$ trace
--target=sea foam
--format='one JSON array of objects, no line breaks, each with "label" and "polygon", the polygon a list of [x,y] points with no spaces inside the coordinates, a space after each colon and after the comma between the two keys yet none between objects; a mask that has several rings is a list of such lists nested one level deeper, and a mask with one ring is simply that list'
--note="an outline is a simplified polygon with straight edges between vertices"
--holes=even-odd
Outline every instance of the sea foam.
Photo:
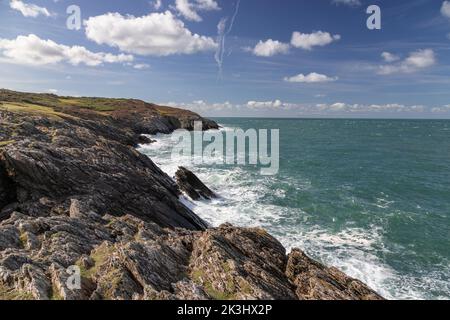
[{"label": "sea foam", "polygon": [[[179,166],[188,167],[207,185],[221,197],[217,199],[204,201],[193,201],[184,196],[179,200],[214,227],[224,223],[231,223],[238,226],[251,227],[263,227],[273,234],[288,250],[299,247],[313,257],[328,265],[337,267],[351,276],[366,283],[387,298],[404,299],[425,299],[430,297],[424,293],[435,285],[445,289],[448,284],[434,275],[425,275],[419,283],[416,279],[402,276],[381,260],[379,256],[390,252],[383,246],[383,229],[375,226],[369,231],[350,226],[342,230],[330,230],[309,222],[311,217],[300,208],[292,208],[268,203],[265,199],[268,195],[282,200],[286,195],[285,190],[274,188],[275,184],[285,183],[300,192],[310,187],[311,183],[307,180],[303,181],[277,181],[277,177],[263,177],[242,166],[226,166],[208,165],[208,160],[200,165],[194,163],[190,156],[179,156],[175,159],[172,158],[171,149],[174,144],[170,135],[160,134],[156,136],[149,136],[155,143],[140,146],[139,150],[150,157],[164,172],[173,178]],[[378,199],[377,205],[381,207],[389,206],[391,202],[384,199]],[[235,128],[222,127],[221,131],[234,130]]]}]

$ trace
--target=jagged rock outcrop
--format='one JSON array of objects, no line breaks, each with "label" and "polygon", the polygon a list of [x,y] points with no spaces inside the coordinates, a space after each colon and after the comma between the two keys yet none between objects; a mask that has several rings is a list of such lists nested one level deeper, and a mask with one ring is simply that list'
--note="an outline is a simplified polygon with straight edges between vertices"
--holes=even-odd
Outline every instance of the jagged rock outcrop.
[{"label": "jagged rock outcrop", "polygon": [[[180,112],[176,109],[164,108],[165,115],[158,111],[158,106],[135,100],[91,98],[80,98],[58,97],[54,95],[20,93],[0,89],[0,101],[4,101],[0,111],[0,141],[4,141],[0,155],[0,191],[4,189],[0,197],[0,217],[4,218],[14,210],[20,209],[36,216],[49,215],[68,206],[68,198],[73,197],[81,200],[95,211],[117,215],[134,214],[145,220],[155,222],[162,226],[181,227],[193,229],[204,229],[206,224],[178,201],[179,191],[175,183],[145,156],[137,152],[134,148],[138,143],[149,142],[142,139],[142,128],[135,127],[141,123],[160,123],[154,119],[162,120],[168,126],[154,129],[169,132],[182,127],[181,120],[174,121],[179,114],[180,119],[203,120],[199,115],[186,111]],[[211,127],[218,127],[214,122],[207,120]],[[38,200],[43,198],[51,199],[45,203]]]},{"label": "jagged rock outcrop", "polygon": [[382,300],[383,298],[360,281],[349,277],[339,270],[333,267],[329,268],[307,256],[305,253],[298,249],[294,249],[289,255],[286,271],[286,274],[295,286],[297,296],[303,300]]},{"label": "jagged rock outcrop", "polygon": [[[0,224],[0,287],[11,296],[23,296],[35,299],[199,299],[382,299],[377,294],[358,281],[349,278],[336,270],[328,270],[312,260],[296,249],[288,258],[282,245],[262,229],[244,229],[227,225],[205,231],[163,228],[154,223],[146,222],[134,216],[113,217],[109,215],[101,216],[92,212],[80,212],[78,217],[71,217],[69,212],[60,216],[35,218],[16,212]],[[71,290],[67,285],[68,276],[67,269],[73,265],[81,269],[81,289]]]},{"label": "jagged rock outcrop", "polygon": [[211,190],[193,173],[189,170],[183,167],[179,167],[179,168],[175,175],[175,178],[179,188],[187,194],[191,199],[196,200],[202,199],[210,200],[218,196]]},{"label": "jagged rock outcrop", "polygon": [[[201,229],[207,226],[198,217],[178,201],[179,192],[173,181],[165,174],[147,157],[139,153],[132,147],[124,143],[129,137],[125,133],[122,137],[114,128],[103,127],[99,131],[91,121],[77,120],[47,119],[32,117],[33,126],[32,132],[28,132],[21,119],[11,119],[7,126],[11,126],[23,136],[12,144],[4,147],[0,155],[0,161],[9,175],[9,179],[17,191],[18,206],[14,209],[21,209],[34,216],[50,215],[69,206],[67,199],[74,198],[81,200],[94,211],[116,215],[133,214],[144,220],[155,222],[164,227],[183,227],[191,229]],[[39,200],[44,198],[50,199],[45,202]]]},{"label": "jagged rock outcrop", "polygon": [[[298,299],[377,299],[382,298],[359,281],[349,278],[337,270],[324,267],[295,249],[288,257],[282,245],[263,230],[239,228],[227,225],[212,229],[179,201],[180,188],[148,158],[133,149],[140,141],[140,131],[148,123],[147,131],[189,127],[198,115],[165,108],[151,107],[138,101],[130,101],[131,116],[126,114],[126,100],[71,99],[49,95],[24,95],[0,90],[0,99],[9,103],[0,107],[0,299]],[[206,190],[200,180],[186,170],[181,170],[187,177],[186,183],[199,195]],[[81,288],[77,289],[68,285],[73,270],[81,272]],[[155,118],[136,119],[135,108],[145,108]],[[163,125],[154,119],[164,119]],[[214,127],[212,123],[204,128]]]},{"label": "jagged rock outcrop", "polygon": [[230,225],[224,225],[217,229],[210,229],[196,239],[190,265],[191,275],[197,283],[201,283],[211,297],[222,299],[296,299],[294,288],[285,273],[287,262],[286,252],[283,246],[275,239],[261,229],[246,229],[236,228]]}]

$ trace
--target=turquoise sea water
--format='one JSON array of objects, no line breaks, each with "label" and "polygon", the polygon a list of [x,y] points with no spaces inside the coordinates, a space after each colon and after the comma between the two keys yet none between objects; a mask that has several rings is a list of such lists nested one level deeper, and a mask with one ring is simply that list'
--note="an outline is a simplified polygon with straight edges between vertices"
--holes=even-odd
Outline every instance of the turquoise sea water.
[{"label": "turquoise sea water", "polygon": [[230,166],[206,164],[195,165],[185,157],[174,160],[171,155],[173,143],[169,136],[159,135],[156,144],[143,146],[142,151],[148,155],[168,173],[173,175],[178,165],[186,165],[223,197],[219,200],[187,203],[201,216],[215,226],[226,221],[243,226],[261,226],[266,228],[288,248],[299,247],[315,258],[329,265],[333,265],[353,276],[364,281],[388,298],[411,299],[450,299],[450,121],[406,120],[301,120],[220,118],[216,119],[227,131],[233,128],[280,129],[280,173],[272,177],[261,176],[256,166]]}]

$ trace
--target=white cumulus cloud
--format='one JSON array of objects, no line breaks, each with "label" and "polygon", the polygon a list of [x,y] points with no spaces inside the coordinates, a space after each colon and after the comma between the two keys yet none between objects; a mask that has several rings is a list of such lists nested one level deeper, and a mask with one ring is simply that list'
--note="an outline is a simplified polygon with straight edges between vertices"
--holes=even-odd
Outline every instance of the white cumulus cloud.
[{"label": "white cumulus cloud", "polygon": [[271,101],[248,101],[246,105],[248,108],[253,109],[264,109],[268,108],[273,109],[279,109],[283,107],[284,105],[282,101],[278,99],[277,100]]},{"label": "white cumulus cloud", "polygon": [[306,34],[298,32],[294,32],[292,36],[291,43],[294,47],[303,49],[308,50],[312,50],[316,46],[324,46],[341,39],[341,35],[332,35],[327,32],[318,31],[310,34]]},{"label": "white cumulus cloud", "polygon": [[11,0],[10,3],[10,7],[15,10],[21,12],[23,16],[28,17],[37,17],[41,15],[49,17],[51,16],[51,14],[45,7],[41,7],[37,5],[29,3],[24,3],[23,1],[17,0]]},{"label": "white cumulus cloud", "polygon": [[190,0],[176,0],[175,4],[176,8],[181,15],[188,20],[193,21],[199,22],[203,20],[202,19],[195,9],[191,2],[188,1]]},{"label": "white cumulus cloud", "polygon": [[196,0],[197,6],[198,9],[203,10],[210,11],[215,10],[219,10],[221,9],[218,4],[215,0]]},{"label": "white cumulus cloud", "polygon": [[427,109],[421,105],[411,105],[411,106],[400,104],[366,104],[351,104],[338,102],[331,104],[318,104],[314,106],[314,109],[319,112],[335,112],[351,114],[352,113],[356,114],[367,113],[401,113],[405,112],[410,113],[418,113],[423,112]]},{"label": "white cumulus cloud", "polygon": [[434,51],[431,49],[424,49],[411,52],[407,58],[397,63],[391,64],[383,65],[379,67],[378,73],[382,75],[389,75],[399,73],[413,73],[427,68],[432,66],[436,64],[436,59]]},{"label": "white cumulus cloud", "polygon": [[307,75],[301,74],[292,77],[288,77],[284,78],[284,81],[288,82],[297,83],[320,83],[337,81],[339,79],[336,77],[331,77],[321,74],[313,72]]},{"label": "white cumulus cloud", "polygon": [[389,52],[383,52],[381,55],[381,56],[385,62],[394,62],[400,60],[400,57],[397,55],[393,54]]},{"label": "white cumulus cloud", "polygon": [[236,110],[241,107],[239,105],[235,105],[227,101],[225,102],[208,103],[207,101],[203,100],[198,100],[188,103],[181,102],[181,103],[174,102],[162,103],[165,105],[172,107],[181,108],[189,110],[203,114],[206,113],[224,111]]},{"label": "white cumulus cloud", "polygon": [[218,3],[214,0],[195,0],[195,2],[191,2],[191,0],[175,0],[175,9],[186,19],[192,21],[198,22],[202,21],[202,17],[198,13],[198,11],[215,11],[220,10]]},{"label": "white cumulus cloud", "polygon": [[204,100],[199,100],[189,103],[168,103],[167,105],[191,110],[203,114],[207,114],[211,116],[218,115],[232,116],[238,112],[249,116],[260,115],[275,115],[280,116],[284,115],[309,116],[338,116],[361,117],[373,117],[374,114],[377,117],[389,116],[390,117],[401,117],[408,115],[416,116],[425,113],[431,112],[435,114],[445,114],[450,113],[450,105],[435,108],[427,107],[423,105],[407,105],[395,103],[385,104],[356,104],[341,102],[312,104],[306,103],[285,102],[280,99],[266,100],[251,100],[245,103],[239,104],[234,104],[229,102],[219,103],[210,103]]},{"label": "white cumulus cloud", "polygon": [[432,108],[431,112],[434,113],[450,113],[450,105],[444,105],[446,106]]},{"label": "white cumulus cloud", "polygon": [[150,1],[150,5],[156,10],[158,10],[162,8],[162,0],[156,0],[151,2]]},{"label": "white cumulus cloud", "polygon": [[115,55],[108,53],[99,52],[95,53],[81,46],[68,46],[57,43],[51,40],[44,40],[33,34],[26,36],[19,36],[15,39],[10,40],[0,38],[0,56],[10,62],[27,65],[43,65],[54,64],[62,62],[66,62],[75,65],[84,64],[90,66],[97,66],[106,63],[123,63],[133,61],[133,56],[124,54]]},{"label": "white cumulus cloud", "polygon": [[450,1],[444,1],[442,5],[441,10],[442,15],[448,18],[450,18]]},{"label": "white cumulus cloud", "polygon": [[150,65],[146,64],[137,64],[133,65],[133,68],[136,69],[141,70],[150,68]]},{"label": "white cumulus cloud", "polygon": [[265,42],[261,41],[251,50],[254,55],[264,57],[270,57],[279,54],[285,54],[289,52],[290,46],[289,44],[284,43],[270,39],[266,41]]},{"label": "white cumulus cloud", "polygon": [[183,22],[176,18],[170,11],[160,13],[152,13],[143,17],[123,16],[118,13],[108,13],[103,15],[91,17],[84,22],[86,29],[86,34],[87,38],[94,41],[98,44],[104,44],[118,48],[123,51],[140,55],[165,56],[176,54],[193,54],[198,52],[215,50],[218,46],[212,38],[195,34],[186,28]]}]

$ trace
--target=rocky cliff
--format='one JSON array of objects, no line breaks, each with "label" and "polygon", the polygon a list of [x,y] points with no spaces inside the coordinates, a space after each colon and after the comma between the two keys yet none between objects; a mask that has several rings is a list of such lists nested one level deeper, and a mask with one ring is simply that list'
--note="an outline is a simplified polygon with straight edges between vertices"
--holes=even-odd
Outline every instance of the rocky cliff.
[{"label": "rocky cliff", "polygon": [[[359,281],[348,277],[336,269],[325,267],[296,249],[287,255],[281,244],[262,229],[245,229],[226,225],[212,229],[179,201],[180,187],[148,158],[135,150],[142,133],[170,132],[179,128],[192,129],[194,121],[203,121],[205,130],[217,128],[217,124],[188,111],[153,105],[137,100],[59,97],[54,95],[27,94],[0,89],[0,299],[382,299],[379,295]],[[78,266],[82,276],[81,290],[70,290],[66,284],[69,275],[66,271],[71,266]],[[195,181],[194,189],[198,191],[198,181],[187,170],[189,178],[181,181]]]}]

